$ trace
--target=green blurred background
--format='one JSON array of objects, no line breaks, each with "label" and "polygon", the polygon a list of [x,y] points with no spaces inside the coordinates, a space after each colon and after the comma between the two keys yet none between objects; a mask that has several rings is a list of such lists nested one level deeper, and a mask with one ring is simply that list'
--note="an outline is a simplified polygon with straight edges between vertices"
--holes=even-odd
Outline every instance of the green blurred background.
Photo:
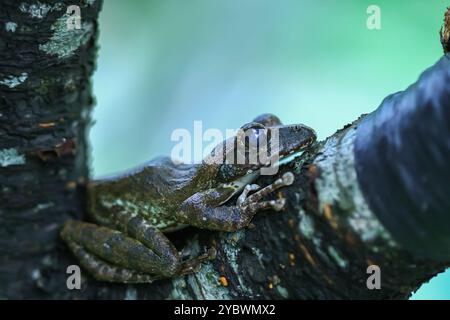
[{"label": "green blurred background", "polygon": [[[95,124],[91,131],[93,173],[97,176],[111,173],[131,167],[159,155],[169,155],[175,143],[170,140],[172,130],[179,128],[192,130],[194,120],[203,120],[203,128],[237,128],[259,114],[269,112],[276,114],[285,122],[293,123],[302,122],[316,129],[321,140],[360,115],[374,110],[387,95],[403,89],[414,82],[422,71],[437,61],[442,54],[438,36],[446,6],[450,5],[450,0],[370,0],[285,0],[281,1],[269,0],[145,0],[139,1],[105,0],[100,20],[101,30],[98,68],[94,78],[94,88],[98,103],[94,113]],[[450,269],[423,286],[412,298],[418,299],[450,299]],[[366,26],[368,5],[377,4],[381,9],[381,30],[369,30]]]}]

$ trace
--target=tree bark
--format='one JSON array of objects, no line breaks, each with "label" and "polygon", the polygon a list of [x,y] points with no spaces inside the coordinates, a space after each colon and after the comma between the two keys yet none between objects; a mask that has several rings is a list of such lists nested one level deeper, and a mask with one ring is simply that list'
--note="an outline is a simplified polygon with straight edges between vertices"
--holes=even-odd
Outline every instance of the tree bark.
[{"label": "tree bark", "polygon": [[[41,1],[26,1],[2,0],[0,4],[0,219],[0,298],[41,298],[72,297],[71,292],[65,292],[65,267],[70,261],[65,249],[57,239],[61,223],[70,218],[82,218],[85,209],[83,189],[77,186],[88,177],[87,154],[87,128],[89,124],[89,114],[93,104],[90,78],[94,69],[97,49],[96,44],[98,25],[97,19],[102,1],[87,0]],[[69,16],[66,11],[70,5],[78,5],[81,10],[81,29],[68,30],[67,23]]]},{"label": "tree bark", "polygon": [[[66,10],[51,9],[42,17],[29,17],[43,15],[29,7],[21,8],[12,0],[0,5],[1,19],[16,23],[15,32],[1,30],[0,109],[1,136],[0,155],[1,208],[0,215],[0,298],[134,299],[405,299],[423,283],[450,265],[449,260],[419,255],[396,237],[396,230],[386,226],[371,207],[358,177],[355,148],[358,130],[367,117],[362,117],[280,168],[280,174],[289,170],[295,174],[295,182],[273,197],[284,196],[288,199],[286,211],[257,214],[250,228],[233,233],[213,232],[191,228],[169,235],[179,249],[186,246],[194,256],[212,245],[218,250],[217,259],[203,264],[199,273],[144,285],[128,285],[97,282],[83,271],[82,290],[69,290],[66,286],[66,266],[77,263],[57,237],[62,222],[70,218],[82,219],[85,213],[83,183],[88,175],[86,156],[86,128],[89,123],[89,110],[92,105],[90,78],[93,70],[96,50],[97,17],[102,1],[77,1],[83,9],[83,28],[77,36],[66,35],[75,46],[66,44],[69,39],[46,46],[58,31],[53,27]],[[382,274],[381,290],[368,290],[366,283],[369,265],[379,265]],[[436,98],[450,101],[449,91],[441,90]],[[274,177],[261,177],[258,183],[264,185],[273,181]]]}]

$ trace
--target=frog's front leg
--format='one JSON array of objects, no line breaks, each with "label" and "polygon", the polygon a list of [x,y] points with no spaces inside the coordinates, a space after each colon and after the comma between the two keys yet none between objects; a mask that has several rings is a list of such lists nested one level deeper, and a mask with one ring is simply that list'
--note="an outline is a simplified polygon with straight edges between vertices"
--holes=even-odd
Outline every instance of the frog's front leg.
[{"label": "frog's front leg", "polygon": [[[294,181],[294,176],[292,172],[286,172],[282,177],[276,180],[276,181],[248,197],[249,192],[254,191],[261,188],[257,185],[253,184],[251,185],[247,185],[242,193],[238,199],[237,204],[242,206],[249,205],[257,203],[264,197],[269,194],[282,187],[291,185]],[[277,211],[281,210],[283,208],[273,208]]]},{"label": "frog's front leg", "polygon": [[62,229],[61,236],[73,253],[79,260],[82,266],[90,272],[97,280],[113,282],[130,283],[148,283],[158,279],[166,278],[191,272],[203,261],[209,258],[208,253],[196,258],[182,263],[177,250],[160,230],[146,222],[143,218],[113,208],[111,209],[121,231],[114,230],[109,228],[79,221],[67,221]]},{"label": "frog's front leg", "polygon": [[293,183],[293,174],[289,172],[282,177],[270,185],[248,196],[249,192],[259,189],[259,185],[251,184],[245,186],[241,195],[238,199],[236,205],[232,206],[223,205],[218,199],[221,199],[221,193],[216,189],[212,189],[195,194],[182,203],[181,209],[178,215],[180,222],[206,229],[233,232],[249,225],[253,217],[258,211],[266,209],[272,209],[277,211],[282,210],[285,204],[285,199],[272,200],[268,201],[260,201],[263,197],[276,190],[282,187],[287,186]]}]

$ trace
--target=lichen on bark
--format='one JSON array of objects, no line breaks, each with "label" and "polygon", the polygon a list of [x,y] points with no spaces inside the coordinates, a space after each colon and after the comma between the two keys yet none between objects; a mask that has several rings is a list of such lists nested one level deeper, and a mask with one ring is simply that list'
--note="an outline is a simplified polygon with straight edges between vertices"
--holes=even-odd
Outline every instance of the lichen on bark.
[{"label": "lichen on bark", "polygon": [[[0,129],[0,224],[5,227],[0,229],[0,298],[69,298],[74,296],[65,286],[65,272],[72,259],[60,244],[58,236],[60,225],[69,218],[81,218],[84,213],[84,193],[79,184],[88,178],[86,150],[86,130],[89,125],[89,112],[93,104],[90,78],[94,70],[96,55],[97,18],[101,5],[101,0],[89,7],[82,0],[58,1],[27,1],[3,0],[0,5],[0,21],[6,22],[0,30]],[[92,27],[85,31],[90,35],[75,45],[61,43],[60,50],[72,53],[64,55],[41,51],[42,47],[54,38],[56,29],[51,27],[60,20],[68,6],[73,4],[82,6],[83,20]],[[73,36],[67,33],[66,40]]]}]

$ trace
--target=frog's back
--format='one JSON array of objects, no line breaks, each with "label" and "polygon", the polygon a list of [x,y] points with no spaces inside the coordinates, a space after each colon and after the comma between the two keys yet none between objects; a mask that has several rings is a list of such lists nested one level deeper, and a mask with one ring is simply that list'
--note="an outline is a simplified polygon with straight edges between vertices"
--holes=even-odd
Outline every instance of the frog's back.
[{"label": "frog's back", "polygon": [[111,208],[122,210],[143,216],[148,222],[162,230],[167,229],[174,229],[180,227],[177,223],[172,220],[173,211],[178,209],[177,204],[184,200],[182,191],[191,181],[196,169],[194,165],[180,164],[175,163],[168,157],[160,157],[140,166],[122,173],[108,177],[95,180],[89,183],[88,189],[89,195],[89,209],[93,217],[96,221],[105,225],[110,225],[114,223],[111,221]]}]

